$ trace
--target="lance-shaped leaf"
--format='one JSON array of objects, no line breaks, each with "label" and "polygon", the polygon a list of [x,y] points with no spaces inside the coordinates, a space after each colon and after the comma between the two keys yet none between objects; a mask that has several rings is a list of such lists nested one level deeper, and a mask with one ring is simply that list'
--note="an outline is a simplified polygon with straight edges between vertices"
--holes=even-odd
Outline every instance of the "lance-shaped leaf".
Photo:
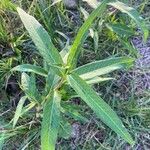
[{"label": "lance-shaped leaf", "polygon": [[148,39],[149,32],[147,27],[144,21],[144,20],[134,8],[130,7],[123,3],[119,1],[115,0],[114,0],[108,4],[114,7],[124,13],[125,13],[133,19],[142,30],[144,35],[144,39],[146,42],[147,37]]},{"label": "lance-shaped leaf", "polygon": [[80,48],[80,47],[83,43],[86,37],[88,31],[92,24],[94,20],[97,16],[99,17],[103,14],[106,9],[107,3],[111,0],[103,0],[101,4],[100,4],[98,8],[93,11],[88,18],[81,27],[78,32],[74,42],[70,50],[70,51],[67,62],[68,66],[72,68],[75,66],[77,62],[77,58],[79,54],[81,49]]},{"label": "lance-shaped leaf", "polygon": [[11,71],[15,71],[26,72],[31,72],[42,76],[47,77],[48,72],[42,68],[41,67],[29,64],[21,64],[23,65],[19,65],[11,69]]},{"label": "lance-shaped leaf", "polygon": [[44,150],[55,150],[55,145],[57,140],[58,132],[60,124],[60,97],[56,90],[55,92],[50,94],[45,104],[43,112],[43,117],[41,133],[41,149]]},{"label": "lance-shaped leaf", "polygon": [[121,121],[118,117],[117,115],[105,101],[97,95],[93,89],[83,80],[78,76],[74,74],[72,74],[68,76],[67,79],[70,85],[77,93],[87,104],[97,115],[102,121],[119,135],[125,140],[132,145],[134,144],[134,142],[132,138],[125,127],[124,126]]},{"label": "lance-shaped leaf", "polygon": [[22,114],[22,109],[25,101],[27,97],[25,96],[23,97],[22,97],[18,103],[15,113],[13,120],[13,126],[14,128],[19,118]]},{"label": "lance-shaped leaf", "polygon": [[106,23],[107,28],[111,30],[111,31],[116,33],[118,35],[122,37],[129,37],[135,34],[134,33],[134,32],[132,28],[130,28],[126,25],[118,23],[113,24],[111,23],[107,24]]},{"label": "lance-shaped leaf", "polygon": [[120,58],[113,58],[102,60],[97,61],[90,63],[87,64],[75,69],[75,70],[71,71],[73,72],[79,75],[80,75],[81,78],[86,79],[94,78],[94,77],[106,74],[118,69],[120,69],[126,67],[130,67],[133,63],[134,59],[130,58],[122,57],[118,57]]},{"label": "lance-shaped leaf", "polygon": [[57,64],[61,65],[63,62],[59,53],[53,44],[50,37],[46,31],[38,21],[32,16],[31,16],[24,11],[20,8],[18,6],[17,10],[22,21],[25,27],[29,33],[33,41],[38,49],[40,53],[47,62],[51,64]]},{"label": "lance-shaped leaf", "polygon": [[28,97],[29,99],[39,103],[41,100],[41,98],[37,89],[34,75],[32,75],[30,76],[25,73],[22,73],[21,80],[21,85],[22,89]]}]

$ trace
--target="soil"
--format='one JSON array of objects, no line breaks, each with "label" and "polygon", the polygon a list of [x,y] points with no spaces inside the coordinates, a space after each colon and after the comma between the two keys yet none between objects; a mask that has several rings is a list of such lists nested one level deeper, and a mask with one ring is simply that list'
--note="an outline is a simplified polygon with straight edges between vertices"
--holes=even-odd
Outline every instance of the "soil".
[{"label": "soil", "polygon": [[134,74],[133,79],[135,82],[135,84],[136,90],[138,94],[142,94],[146,89],[146,91],[150,90],[150,38],[145,44],[143,41],[141,37],[134,37],[132,41],[134,45],[137,49],[140,55],[140,56],[136,61],[134,70]]}]

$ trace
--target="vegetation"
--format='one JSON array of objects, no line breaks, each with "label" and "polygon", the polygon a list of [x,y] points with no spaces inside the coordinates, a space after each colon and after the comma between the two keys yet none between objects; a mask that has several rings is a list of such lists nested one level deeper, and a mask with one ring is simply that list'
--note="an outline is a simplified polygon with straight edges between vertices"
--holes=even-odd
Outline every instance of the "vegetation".
[{"label": "vegetation", "polygon": [[[22,9],[9,1],[1,1],[0,8],[2,8],[1,15],[2,13],[0,31],[0,41],[2,52],[2,58],[0,63],[1,99],[0,105],[1,109],[1,114],[0,149],[11,149],[12,144],[18,149],[40,149],[44,150],[65,149],[73,149],[71,145],[68,146],[68,142],[72,136],[73,132],[72,125],[74,121],[81,123],[84,126],[90,122],[89,117],[93,114],[89,107],[93,110],[95,119],[94,128],[105,131],[105,138],[102,142],[90,140],[78,145],[77,148],[82,149],[119,149],[123,149],[129,143],[131,148],[134,148],[139,140],[137,134],[144,132],[149,132],[148,124],[150,119],[146,116],[149,114],[149,101],[143,99],[148,99],[148,94],[143,95],[142,103],[139,108],[133,89],[128,96],[128,101],[117,100],[116,97],[110,94],[115,90],[119,90],[112,87],[115,83],[114,77],[116,78],[119,73],[123,74],[123,72],[115,71],[121,69],[127,72],[134,65],[134,61],[138,56],[137,50],[133,46],[130,40],[132,36],[143,35],[143,41],[147,41],[149,31],[143,18],[140,17],[138,12],[133,8],[120,1],[110,0],[103,0],[90,14],[82,6],[80,9],[85,21],[79,29],[75,28],[72,29],[73,35],[77,34],[74,38],[70,38],[64,34],[76,26],[73,21],[71,25],[68,17],[67,10],[61,2],[55,2],[51,4],[46,1],[42,1],[29,3],[23,3],[25,8],[30,6],[27,13]],[[6,33],[10,30],[8,26],[12,24],[12,19],[9,23],[9,12],[16,16],[17,12],[28,33],[20,31],[22,28],[19,17],[16,22],[19,22],[19,28],[15,29],[17,32]],[[13,85],[9,84],[10,78],[13,83],[20,79],[20,75],[17,71],[22,72],[21,77],[21,82],[13,89]],[[25,141],[18,140],[18,136],[25,136]],[[96,61],[92,59],[92,53],[96,54]],[[8,48],[12,50],[6,53],[2,51]],[[83,60],[89,52],[89,60]],[[136,31],[136,27],[140,27],[141,33]],[[118,144],[121,136],[123,144]],[[34,14],[38,21],[28,13]],[[143,143],[145,150],[147,142]],[[76,104],[76,99],[81,104]],[[85,42],[89,47],[84,46]],[[6,94],[10,90],[10,95]],[[16,100],[15,92],[18,96]],[[15,104],[10,104],[9,100]],[[55,20],[56,24],[51,21]],[[102,89],[100,94],[99,88]],[[107,125],[102,124],[101,121]],[[64,25],[67,24],[68,28]]]}]

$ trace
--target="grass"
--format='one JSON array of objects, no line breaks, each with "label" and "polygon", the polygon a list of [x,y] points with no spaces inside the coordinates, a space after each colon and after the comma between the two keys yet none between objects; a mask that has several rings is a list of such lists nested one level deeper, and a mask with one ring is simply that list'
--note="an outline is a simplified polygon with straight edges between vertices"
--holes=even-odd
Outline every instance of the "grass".
[{"label": "grass", "polygon": [[[149,127],[150,119],[150,112],[149,108],[150,102],[150,96],[149,91],[146,91],[140,95],[136,94],[135,82],[132,75],[135,70],[129,72],[125,71],[121,72],[117,72],[113,74],[117,80],[105,82],[94,87],[99,94],[102,95],[122,119],[128,129],[135,139],[136,144],[133,148],[128,145],[119,137],[102,123],[93,113],[84,103],[77,99],[73,100],[73,104],[80,104],[79,109],[82,105],[81,114],[85,112],[87,118],[90,118],[88,122],[84,122],[80,123],[77,119],[74,123],[71,117],[69,121],[74,127],[75,135],[66,140],[59,138],[57,145],[57,149],[69,149],[87,149],[91,150],[94,149],[105,150],[140,149],[149,149],[150,145],[150,125]],[[10,134],[19,133],[19,139],[17,135],[9,139],[4,145],[4,149],[39,149],[39,125],[40,123],[33,114],[35,110],[31,110],[30,114],[20,119],[19,125],[20,129],[14,132],[10,131],[9,123],[13,117],[15,109],[21,95],[23,94],[18,86],[20,78],[18,74],[11,77],[10,69],[18,64],[30,62],[40,64],[42,63],[34,45],[31,41],[26,32],[24,32],[22,25],[18,19],[13,20],[12,17],[16,18],[16,14],[12,8],[10,3],[1,7],[4,9],[1,13],[4,14],[0,20],[1,23],[0,28],[0,83],[1,87],[0,92],[0,119],[0,130],[6,128]],[[60,3],[50,7],[48,2],[40,0],[39,2],[32,0],[34,1],[17,1],[18,4],[39,19],[49,33],[53,37],[53,41],[58,48],[61,48],[67,46],[66,41],[72,42],[74,35],[76,35],[78,27],[81,25],[84,19],[79,7],[77,11],[72,10],[68,10]],[[115,35],[111,35],[108,39],[109,31],[108,33],[104,30],[98,29],[98,22],[97,20],[93,26],[94,31],[97,30],[99,37],[98,44],[99,46],[97,51],[94,46],[94,38],[89,37],[83,47],[83,50],[86,49],[82,54],[78,63],[78,65],[85,64],[94,60],[102,59],[107,57],[124,55],[129,56],[133,54],[126,50],[126,48],[121,45]],[[130,0],[130,4],[135,7],[141,12],[150,27],[149,8],[149,3],[147,0],[139,2]],[[10,28],[12,22],[15,22],[16,25],[11,31]],[[39,83],[41,89],[42,87],[42,79]],[[86,5],[81,3],[81,7]],[[88,8],[89,13],[92,8]],[[27,133],[28,129],[32,132]],[[10,20],[11,24],[7,21]],[[25,124],[24,126],[20,126],[20,125]],[[77,17],[78,21],[75,21]]]}]

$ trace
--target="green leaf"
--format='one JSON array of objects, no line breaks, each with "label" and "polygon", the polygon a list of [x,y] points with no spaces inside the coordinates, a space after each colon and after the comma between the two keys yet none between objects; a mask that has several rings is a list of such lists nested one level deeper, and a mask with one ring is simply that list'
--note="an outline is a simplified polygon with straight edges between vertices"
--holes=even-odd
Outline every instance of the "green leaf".
[{"label": "green leaf", "polygon": [[78,74],[81,78],[86,79],[94,78],[95,77],[109,73],[115,70],[120,69],[122,68],[131,66],[131,64],[133,64],[134,59],[130,58],[123,57],[120,57],[116,58],[111,58],[103,60],[101,60],[90,63],[87,64],[77,68],[71,72]]},{"label": "green leaf", "polygon": [[62,65],[63,63],[63,62],[59,53],[53,44],[50,37],[46,31],[38,21],[32,16],[31,16],[25,12],[25,11],[18,7],[17,10],[22,21],[25,27],[29,33],[33,41],[38,49],[40,53],[47,62],[51,64],[57,64]]},{"label": "green leaf", "polygon": [[48,72],[42,68],[38,66],[27,64],[22,64],[24,65],[19,65],[11,69],[11,71],[15,71],[26,72],[32,72],[42,76],[47,77]]},{"label": "green leaf", "polygon": [[22,114],[22,109],[24,104],[27,97],[25,96],[21,98],[17,106],[13,120],[13,129],[15,127],[19,118]]},{"label": "green leaf", "polygon": [[[98,40],[99,42],[98,32],[93,30],[93,28],[90,28],[89,31],[90,33],[88,34],[92,37],[90,38],[93,38],[94,44],[94,49],[96,53],[98,49]],[[88,18],[89,14],[84,8],[80,7],[81,12],[83,13],[85,21],[87,18]]]},{"label": "green leaf", "polygon": [[48,75],[46,79],[46,83],[45,90],[47,94],[57,85],[58,81],[60,81],[60,77],[55,74],[54,73],[52,69],[50,69]]},{"label": "green leaf", "polygon": [[77,59],[79,54],[81,50],[81,48],[80,48],[84,41],[86,37],[87,33],[91,26],[95,18],[98,17],[102,16],[102,15],[106,9],[107,3],[111,0],[103,0],[103,1],[99,6],[99,7],[92,12],[88,18],[81,27],[78,32],[74,42],[70,50],[70,52],[68,58],[67,63],[70,68],[70,69],[74,68],[77,62]]},{"label": "green leaf", "polygon": [[65,64],[66,62],[66,60],[68,56],[68,52],[67,48],[64,48],[60,53],[61,56],[64,62]]},{"label": "green leaf", "polygon": [[105,78],[99,77],[94,77],[94,78],[87,80],[86,81],[87,84],[94,84],[106,81],[115,79],[113,78],[108,78],[110,77]]},{"label": "green leaf", "polygon": [[23,90],[30,100],[34,100],[34,101],[39,103],[41,100],[41,98],[38,91],[36,86],[35,79],[34,75],[31,76],[31,77],[25,73],[22,73],[21,80],[21,84],[22,90]]},{"label": "green leaf", "polygon": [[55,150],[55,145],[57,140],[58,132],[60,124],[60,97],[56,90],[55,92],[50,94],[45,104],[43,112],[43,117],[41,133],[41,149],[44,150]]},{"label": "green leaf", "polygon": [[74,74],[72,74],[68,76],[67,79],[70,85],[77,93],[87,104],[97,115],[102,121],[119,135],[125,140],[132,145],[134,144],[134,142],[132,138],[125,127],[124,126],[121,121],[118,117],[117,115],[105,101],[97,95],[93,89],[83,80],[78,76]]},{"label": "green leaf", "polygon": [[68,40],[67,43],[65,47],[60,51],[60,54],[63,60],[64,64],[67,64],[67,61],[70,47],[69,42]]},{"label": "green leaf", "polygon": [[116,23],[115,24],[109,23],[110,24],[106,24],[107,28],[111,30],[111,31],[116,33],[118,35],[122,37],[129,37],[133,35],[134,35],[134,31],[132,29],[125,25],[124,24]]},{"label": "green leaf", "polygon": [[115,0],[115,1],[109,3],[109,5],[110,5],[121,11],[121,12],[125,13],[133,19],[142,30],[144,35],[144,40],[146,41],[148,37],[149,33],[148,29],[144,21],[144,20],[134,8],[130,7],[123,3],[119,1]]}]

